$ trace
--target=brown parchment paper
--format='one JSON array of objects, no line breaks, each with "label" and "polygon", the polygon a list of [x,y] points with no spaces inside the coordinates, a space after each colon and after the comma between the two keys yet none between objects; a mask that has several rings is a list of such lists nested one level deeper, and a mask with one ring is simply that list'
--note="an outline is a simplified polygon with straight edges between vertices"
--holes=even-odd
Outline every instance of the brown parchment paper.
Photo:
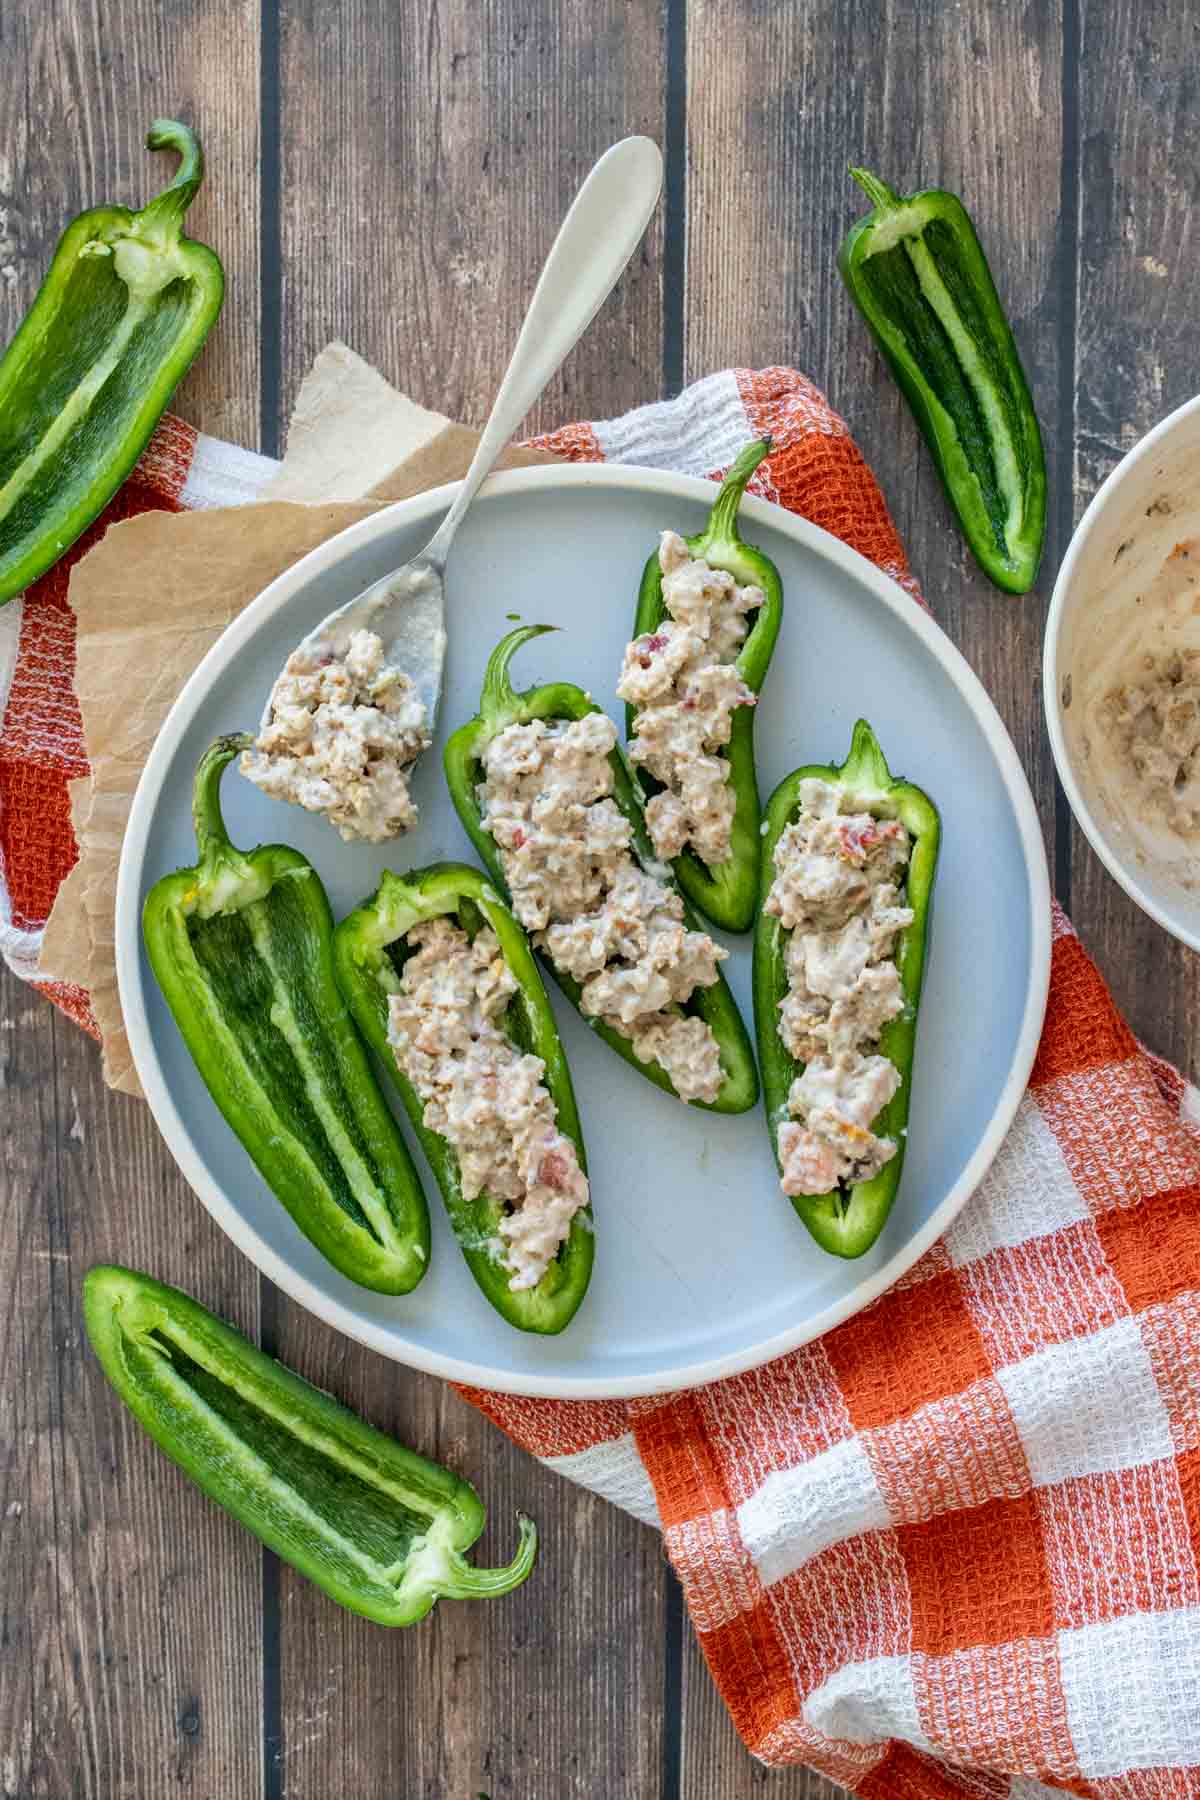
[{"label": "brown parchment paper", "polygon": [[[89,991],[102,1038],[104,1080],[116,1090],[140,1094],[119,1006],[114,961],[114,901],[121,842],[138,779],[162,723],[189,675],[226,626],[274,578],[313,548],[380,506],[462,477],[478,440],[475,431],[414,404],[346,346],[335,342],[322,351],[302,385],[288,432],[287,453],[261,504],[177,514],[151,513],[114,525],[74,570],[68,592],[78,618],[76,683],[91,774],[71,784],[72,816],[80,859],[60,889],[45,932],[38,973],[48,978],[76,982]],[[502,467],[560,460],[546,452],[511,448],[500,461]]]}]

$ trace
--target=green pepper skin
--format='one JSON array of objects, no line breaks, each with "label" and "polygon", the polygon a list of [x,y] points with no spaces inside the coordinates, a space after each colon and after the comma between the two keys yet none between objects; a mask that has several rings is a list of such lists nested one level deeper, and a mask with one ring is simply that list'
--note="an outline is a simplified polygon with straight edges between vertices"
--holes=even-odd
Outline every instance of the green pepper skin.
[{"label": "green pepper skin", "polygon": [[[732,715],[730,741],[720,753],[728,763],[735,799],[730,858],[711,868],[689,846],[671,863],[679,886],[694,906],[717,926],[731,932],[747,932],[753,924],[758,897],[761,849],[760,814],[753,739],[756,707],[742,705]],[[743,450],[727,472],[704,530],[686,541],[689,555],[732,575],[739,585],[760,587],[765,596],[735,662],[742,679],[755,695],[760,694],[782,621],[783,591],[778,569],[760,550],[743,542],[737,531],[737,512],[749,478],[771,449],[771,438],[760,439]],[[657,551],[648,558],[640,584],[634,637],[654,632],[667,616]],[[626,736],[633,737],[637,708],[626,705]],[[642,786],[653,791],[659,784],[640,770]]]},{"label": "green pepper skin", "polygon": [[388,996],[399,989],[399,967],[391,952],[417,923],[447,914],[469,932],[484,921],[493,930],[517,987],[506,1018],[506,1028],[521,1051],[539,1057],[545,1065],[544,1081],[554,1103],[558,1127],[572,1142],[586,1174],[586,1154],[569,1069],[538,968],[522,927],[485,877],[465,864],[442,863],[402,876],[385,870],[376,893],[336,927],[334,943],[335,975],[360,1031],[387,1067],[441,1190],[454,1234],[477,1284],[495,1309],[517,1329],[544,1334],[560,1333],[576,1313],[589,1284],[595,1249],[591,1206],[576,1213],[567,1238],[535,1288],[513,1291],[506,1271],[490,1251],[505,1207],[486,1192],[469,1201],[462,1192],[457,1155],[444,1137],[424,1124],[422,1099],[400,1067],[388,1038]]},{"label": "green pepper skin", "polygon": [[33,305],[0,362],[0,604],[12,598],[59,560],[106,505],[130,471],[221,309],[224,289],[223,267],[213,250],[182,235],[183,218],[203,179],[203,157],[199,142],[188,126],[160,119],[148,131],[148,148],[177,150],[182,160],[174,181],[139,213],[115,206],[87,210],[66,227]]},{"label": "green pepper skin", "polygon": [[[508,894],[498,849],[482,822],[476,789],[483,778],[482,755],[489,741],[510,725],[542,720],[576,720],[600,710],[578,686],[560,682],[516,693],[507,674],[513,654],[526,642],[555,627],[536,625],[516,628],[494,649],[485,673],[479,713],[450,737],[443,753],[449,794],[474,847],[502,894]],[[717,1038],[725,1081],[712,1104],[696,1100],[687,1103],[718,1113],[741,1113],[753,1107],[758,1097],[758,1078],[748,1034],[724,977],[719,974],[717,984],[696,993],[682,1010],[705,1019]],[[619,747],[611,753],[614,801],[632,826],[634,852],[639,861],[659,874],[665,866],[656,861],[643,816],[641,791],[636,777]],[[676,1094],[662,1066],[640,1062],[627,1036],[581,1012],[587,1024],[633,1068],[667,1093]],[[581,985],[542,958],[557,984],[577,1010],[580,1005]],[[684,916],[688,929],[701,929],[698,920],[685,899]]]},{"label": "green pepper skin", "polygon": [[[940,821],[936,808],[922,790],[892,776],[871,727],[862,719],[855,725],[850,753],[840,766],[809,765],[785,777],[771,797],[765,815],[761,899],[765,903],[774,879],[774,850],[782,832],[799,815],[801,782],[812,777],[829,782],[853,796],[856,808],[880,817],[901,819],[912,836],[912,849],[905,885],[905,903],[914,913],[913,923],[900,934],[896,956],[905,1002],[904,1011],[883,1028],[878,1050],[896,1066],[902,1079],[895,1095],[873,1124],[877,1133],[897,1139],[898,1152],[872,1180],[818,1196],[791,1196],[792,1205],[819,1245],[844,1259],[861,1256],[874,1244],[885,1224],[898,1189],[905,1155],[917,1021],[926,954],[930,904],[940,842]],[[784,955],[789,934],[761,907],[754,941],[753,986],[756,1029],[769,1132],[778,1164],[778,1129],[788,1120],[788,1091],[805,1066],[792,1058],[778,1035],[778,1006],[789,990]]]},{"label": "green pepper skin", "polygon": [[1020,595],[1034,585],[1041,557],[1046,523],[1046,471],[1040,428],[1014,338],[969,214],[955,195],[935,188],[903,199],[867,170],[850,170],[875,207],[849,230],[839,252],[839,267],[848,290],[909,403],[931,451],[969,547],[984,572],[1000,589]]},{"label": "green pepper skin", "polygon": [[203,1491],[337,1603],[382,1625],[405,1626],[425,1616],[439,1597],[484,1598],[508,1593],[526,1580],[537,1558],[537,1531],[521,1516],[519,1551],[506,1569],[475,1569],[463,1556],[484,1530],[485,1513],[470,1484],[386,1436],[264,1353],[181,1291],[121,1266],[98,1266],[85,1278],[83,1304],[87,1333],[107,1378],[145,1431]]},{"label": "green pepper skin", "polygon": [[219,785],[225,766],[253,741],[247,734],[218,738],[198,764],[194,797],[198,864],[161,879],[148,894],[143,911],[143,938],[155,977],[210,1094],[272,1191],[323,1255],[349,1279],[378,1292],[401,1295],[417,1285],[429,1264],[430,1232],[427,1205],[415,1167],[336,983],[333,960],[333,922],[325,891],[314,868],[296,850],[276,844],[244,853],[231,845],[219,810]]}]

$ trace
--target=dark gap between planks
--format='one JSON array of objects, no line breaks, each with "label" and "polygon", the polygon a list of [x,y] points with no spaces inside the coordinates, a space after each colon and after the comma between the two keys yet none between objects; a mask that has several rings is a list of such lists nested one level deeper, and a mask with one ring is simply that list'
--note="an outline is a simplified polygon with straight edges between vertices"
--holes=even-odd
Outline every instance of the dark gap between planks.
[{"label": "dark gap between planks", "polygon": [[666,65],[663,150],[665,162],[662,265],[662,374],[664,395],[673,396],[683,388],[685,373],[685,326],[687,143],[687,23],[686,0],[666,0],[665,29]]},{"label": "dark gap between planks", "polygon": [[[662,383],[665,396],[677,394],[684,385],[686,364],[685,349],[687,154],[687,0],[666,0],[665,22],[664,195],[662,270]],[[681,1585],[668,1561],[665,1588],[661,1800],[682,1800],[683,1677],[685,1614]]]},{"label": "dark gap between planks", "polygon": [[[260,447],[263,453],[277,457],[281,451],[282,386],[281,53],[280,0],[261,0],[260,23]],[[284,1800],[281,1635],[281,1566],[278,1556],[264,1546],[261,1558],[263,1800]],[[278,1351],[282,1294],[264,1275],[259,1277],[260,1348],[274,1357]]]},{"label": "dark gap between planks", "polygon": [[[1080,102],[1081,0],[1063,0],[1062,31],[1062,123],[1059,254],[1058,427],[1054,466],[1058,489],[1053,512],[1054,531],[1052,547],[1056,560],[1061,560],[1074,529],[1074,462],[1075,452],[1078,297],[1080,266]],[[1059,775],[1055,768],[1053,881],[1056,898],[1069,913],[1071,905],[1072,869],[1072,816]]]}]

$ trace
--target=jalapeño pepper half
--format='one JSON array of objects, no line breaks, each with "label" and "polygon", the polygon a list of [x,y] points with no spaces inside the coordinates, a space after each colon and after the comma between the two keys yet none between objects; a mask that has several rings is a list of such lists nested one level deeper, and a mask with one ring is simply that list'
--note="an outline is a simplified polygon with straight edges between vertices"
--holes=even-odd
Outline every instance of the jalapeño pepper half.
[{"label": "jalape\u00f1o pepper half", "polygon": [[1020,595],[1033,586],[1041,556],[1046,518],[1046,472],[1040,430],[1016,344],[971,219],[956,195],[933,189],[903,199],[874,175],[857,167],[850,172],[874,204],[874,210],[851,228],[840,249],[839,266],[847,287],[907,399],[924,434],[971,551],[986,574],[1000,588]]},{"label": "jalape\u00f1o pepper half", "polygon": [[89,1338],[110,1382],[150,1437],[203,1491],[338,1603],[382,1625],[405,1626],[422,1618],[439,1598],[482,1598],[506,1594],[526,1580],[537,1556],[537,1528],[522,1516],[517,1554],[506,1569],[475,1569],[462,1555],[483,1532],[485,1513],[470,1484],[383,1434],[264,1353],[181,1291],[123,1267],[92,1268],[84,1283],[84,1312]]},{"label": "jalape\u00f1o pepper half", "polygon": [[340,1272],[369,1289],[396,1294],[412,1290],[426,1270],[429,1253],[429,1214],[415,1168],[336,983],[333,965],[333,920],[317,872],[298,851],[277,844],[242,853],[229,840],[218,803],[221,777],[227,764],[253,742],[241,733],[217,739],[197,766],[193,805],[199,862],[160,880],[148,894],[143,911],[143,937],[154,974],[209,1092],[267,1183],[301,1229]]},{"label": "jalape\u00f1o pepper half", "polygon": [[[560,682],[516,693],[511,684],[508,667],[518,647],[554,627],[537,625],[515,628],[494,650],[485,671],[479,713],[450,737],[444,750],[444,763],[449,792],[464,828],[500,890],[507,893],[499,850],[483,823],[477,793],[484,776],[482,757],[489,742],[510,725],[541,721],[572,721],[601,710],[576,685]],[[719,972],[716,984],[693,993],[681,1010],[706,1021],[717,1041],[724,1080],[714,1102],[688,1102],[715,1112],[738,1113],[751,1109],[758,1096],[758,1079],[748,1035],[726,981]],[[638,782],[618,747],[609,757],[613,778],[613,800],[632,828],[633,853],[642,866],[662,879],[665,866],[656,862],[645,824]],[[667,1093],[676,1091],[661,1065],[640,1061],[629,1038],[600,1019],[581,1014],[602,1039],[632,1066]],[[559,987],[579,1009],[581,985],[544,958]],[[698,919],[684,900],[684,922],[689,930],[700,930]]]},{"label": "jalape\u00f1o pepper half", "polygon": [[558,1129],[573,1142],[580,1166],[586,1172],[585,1150],[569,1070],[539,971],[522,927],[483,875],[464,864],[444,863],[402,877],[385,870],[376,893],[336,927],[334,948],[336,976],[360,1030],[387,1066],[441,1190],[453,1230],[476,1282],[496,1310],[516,1328],[547,1334],[561,1332],[579,1307],[589,1282],[594,1254],[591,1206],[575,1213],[568,1236],[535,1287],[514,1291],[494,1249],[505,1204],[484,1192],[469,1201],[463,1193],[457,1155],[448,1140],[425,1124],[423,1101],[399,1064],[388,1038],[388,996],[399,989],[407,933],[420,922],[448,914],[471,938],[484,923],[494,932],[506,963],[517,984],[503,1023],[507,1034],[521,1052],[539,1057],[545,1066],[543,1082],[554,1103]]},{"label": "jalape\u00f1o pepper half", "polygon": [[[930,902],[940,840],[940,818],[930,799],[914,785],[893,777],[870,725],[861,720],[855,725],[850,752],[842,766],[804,766],[783,779],[769,801],[765,819],[761,899],[765,903],[775,876],[774,853],[779,837],[801,812],[800,784],[813,777],[838,788],[847,796],[850,810],[903,821],[912,841],[901,900],[914,914],[912,923],[899,934],[895,955],[905,1009],[883,1027],[877,1052],[893,1063],[902,1078],[895,1094],[873,1124],[872,1130],[897,1142],[897,1152],[873,1179],[824,1194],[791,1196],[793,1206],[820,1246],[847,1259],[865,1254],[882,1231],[898,1189],[906,1145],[916,1030],[925,960]],[[787,1050],[778,1031],[779,1005],[790,989],[785,957],[789,934],[775,917],[761,908],[754,940],[753,987],[757,1041],[771,1144],[778,1163],[778,1130],[787,1120],[789,1090],[804,1068]]]},{"label": "jalape\u00f1o pepper half", "polygon": [[138,214],[114,205],[81,213],[66,229],[33,305],[0,362],[0,603],[9,600],[59,559],[101,511],[130,471],[221,309],[225,276],[214,251],[182,235],[183,218],[203,179],[203,156],[196,135],[182,124],[160,119],[148,131],[148,148],[177,150],[182,162],[172,183]]},{"label": "jalape\u00f1o pepper half", "polygon": [[[748,931],[753,923],[758,896],[761,849],[759,802],[753,743],[755,706],[743,705],[732,713],[730,742],[719,753],[728,764],[735,802],[729,858],[711,868],[689,846],[672,862],[681,891],[716,925],[732,932]],[[781,624],[783,602],[782,583],[776,566],[758,549],[743,542],[737,531],[737,513],[749,478],[771,449],[771,439],[760,439],[743,450],[727,472],[703,532],[686,540],[689,555],[733,576],[739,586],[757,586],[764,595],[734,665],[747,686],[757,697],[762,687]],[[657,551],[647,561],[640,586],[634,636],[653,634],[668,616],[663,599],[661,568]],[[637,708],[626,706],[626,736],[635,733]],[[640,771],[642,785],[652,791],[660,785],[647,773]]]}]

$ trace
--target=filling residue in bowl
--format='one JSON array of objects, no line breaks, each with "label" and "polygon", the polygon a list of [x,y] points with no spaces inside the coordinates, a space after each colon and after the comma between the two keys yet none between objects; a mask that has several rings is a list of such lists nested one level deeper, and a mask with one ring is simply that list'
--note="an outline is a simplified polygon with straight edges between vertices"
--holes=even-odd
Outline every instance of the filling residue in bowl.
[{"label": "filling residue in bowl", "polygon": [[1200,538],[1177,543],[1150,579],[1115,620],[1108,614],[1104,629],[1091,644],[1086,687],[1086,751],[1094,779],[1112,815],[1114,825],[1133,838],[1138,861],[1170,864],[1172,876],[1190,885],[1200,876]]}]

